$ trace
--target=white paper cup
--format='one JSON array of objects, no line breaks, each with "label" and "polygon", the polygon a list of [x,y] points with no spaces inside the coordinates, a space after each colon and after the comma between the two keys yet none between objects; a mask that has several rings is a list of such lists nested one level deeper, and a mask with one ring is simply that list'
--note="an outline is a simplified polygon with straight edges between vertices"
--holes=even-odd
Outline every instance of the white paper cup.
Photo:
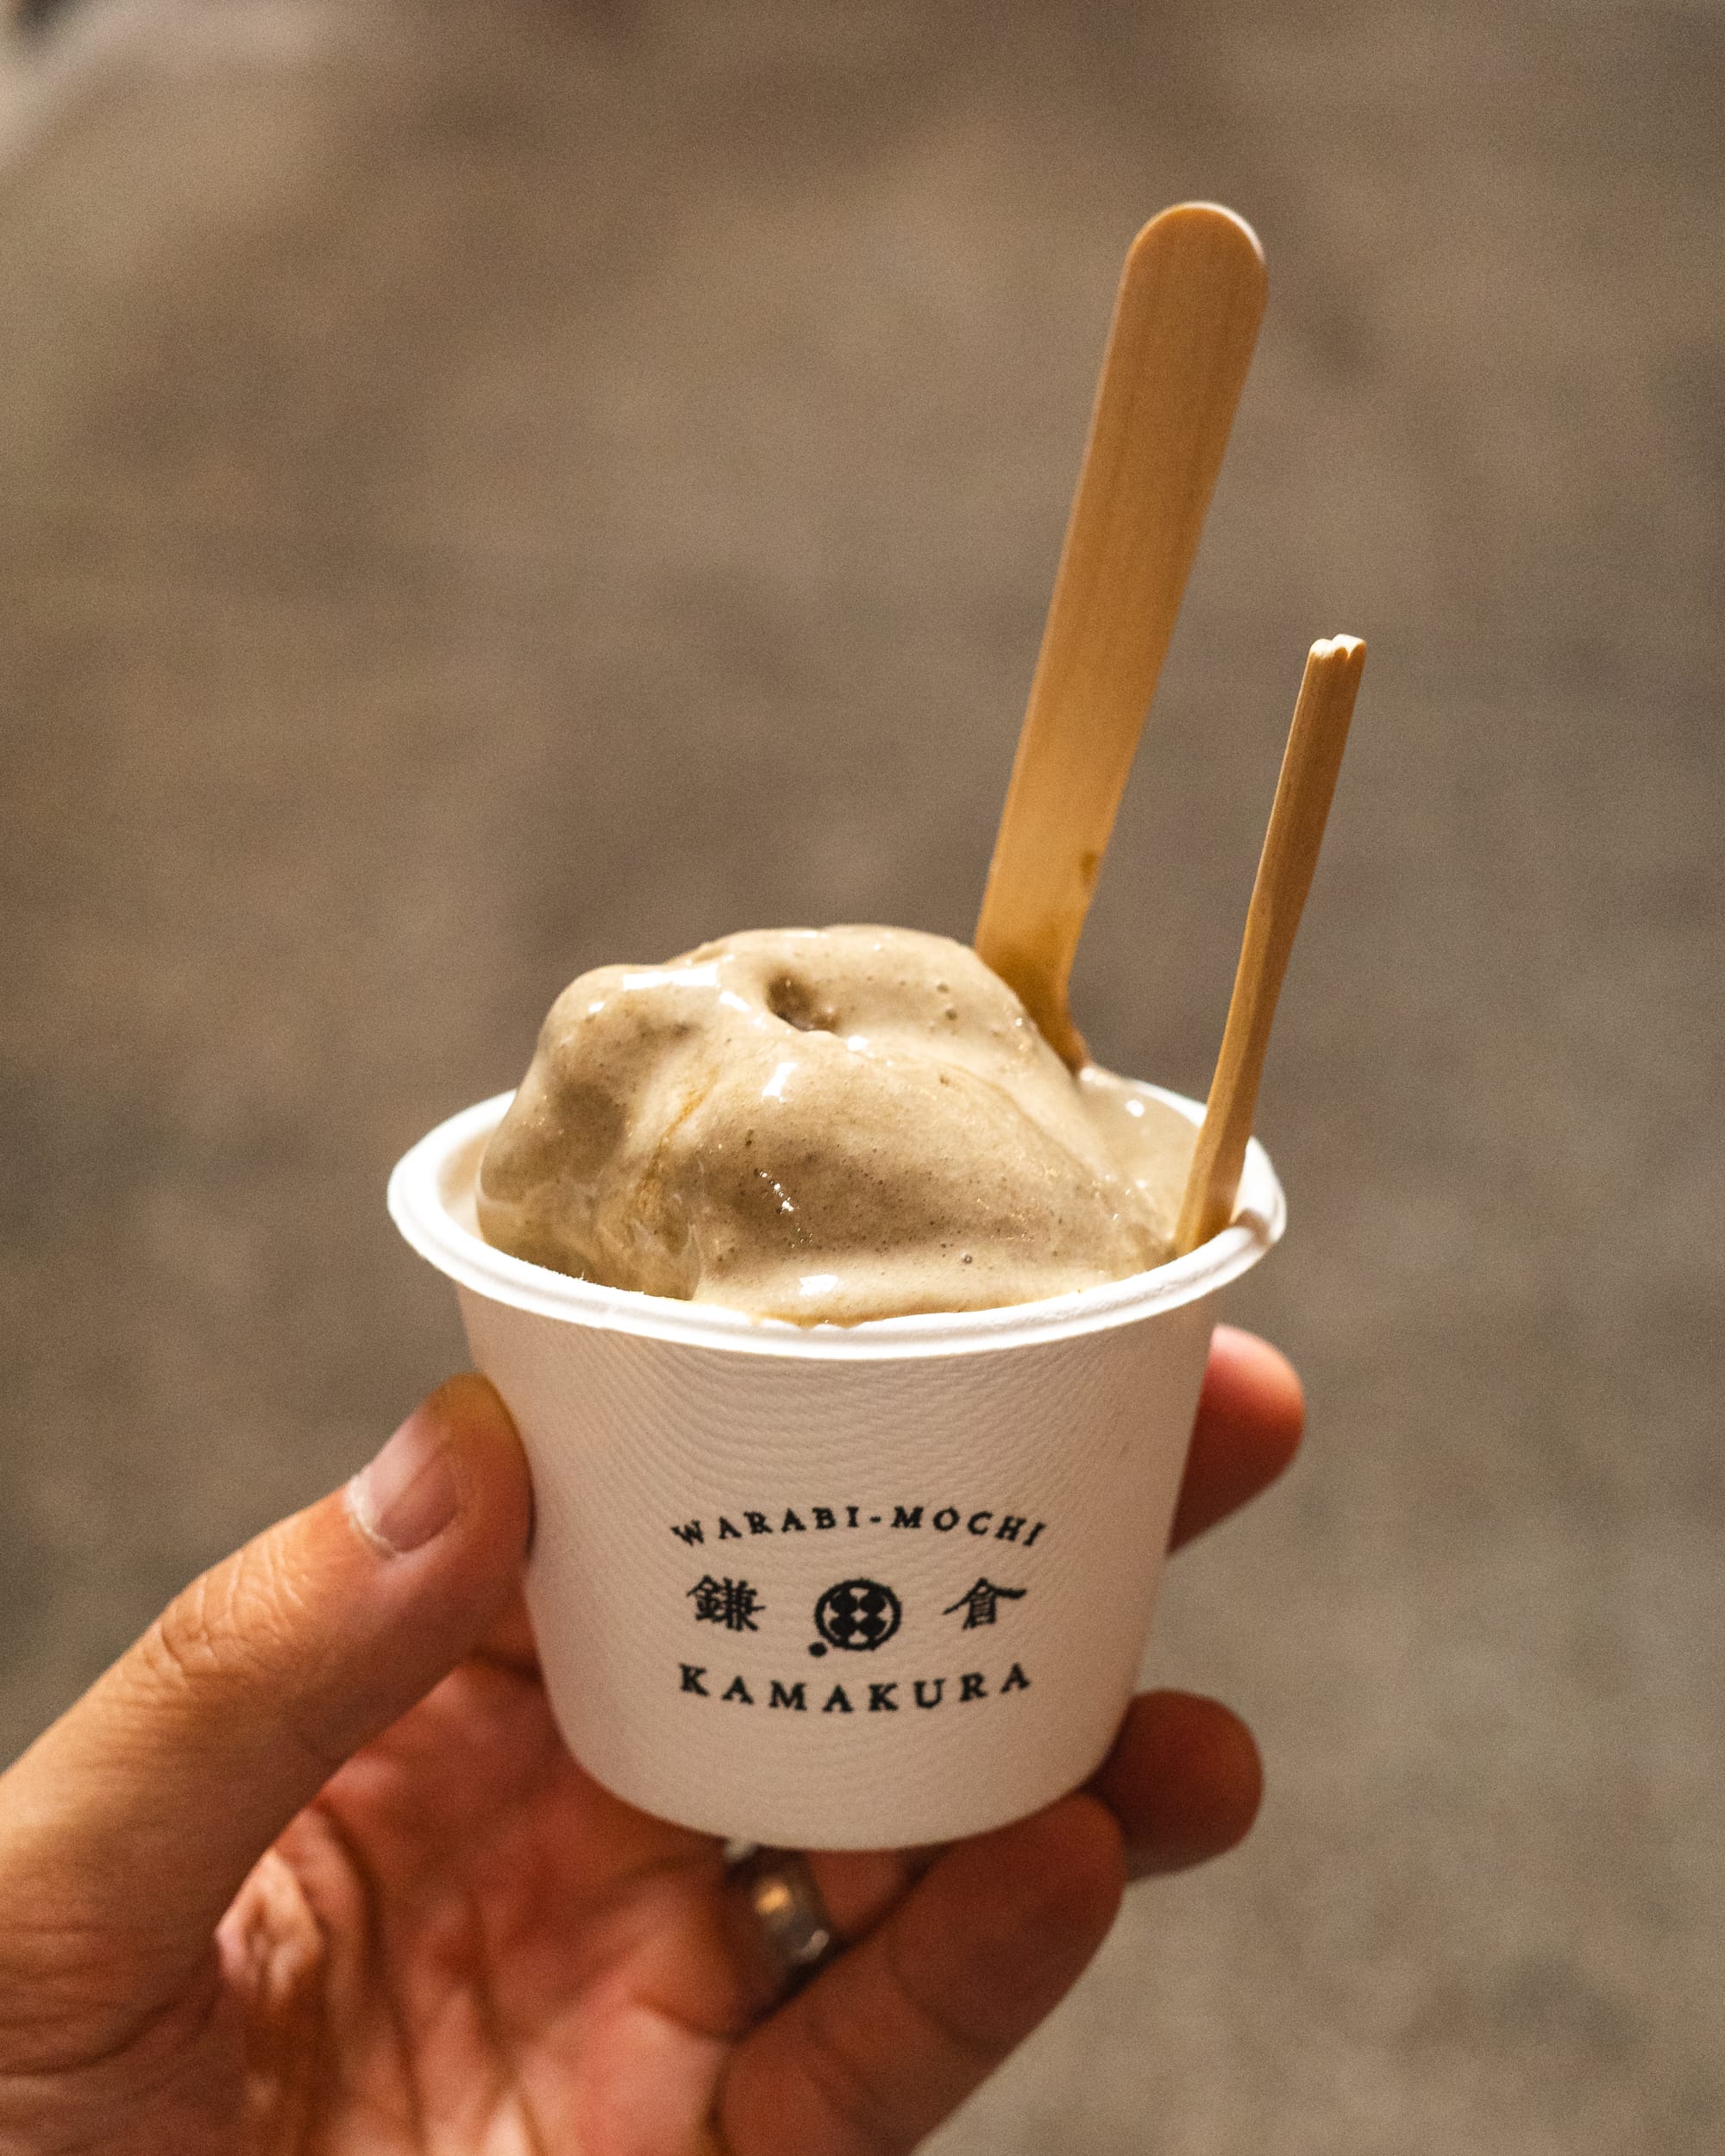
[{"label": "white paper cup", "polygon": [[[580,1282],[495,1250],[478,1236],[472,1190],[480,1152],[511,1097],[505,1094],[454,1116],[405,1155],[390,1180],[389,1208],[406,1241],[455,1282],[473,1357],[510,1407],[528,1451],[537,1509],[526,1589],[553,1712],[574,1756],[605,1787],[651,1814],[717,1834],[799,1847],[901,1846],[973,1834],[1031,1813],[1082,1782],[1104,1757],[1134,1689],[1220,1293],[1280,1238],[1285,1204],[1267,1156],[1250,1147],[1234,1223],[1199,1250],[1146,1274],[1055,1299],[993,1310],[810,1329]],[[1196,1121],[1198,1105],[1145,1086]]]}]

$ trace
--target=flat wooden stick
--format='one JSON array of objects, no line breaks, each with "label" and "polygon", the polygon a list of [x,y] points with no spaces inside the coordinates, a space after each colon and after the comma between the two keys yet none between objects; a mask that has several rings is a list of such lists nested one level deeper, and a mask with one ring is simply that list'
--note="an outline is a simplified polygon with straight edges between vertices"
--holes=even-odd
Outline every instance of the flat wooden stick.
[{"label": "flat wooden stick", "polygon": [[1365,656],[1365,644],[1358,638],[1340,636],[1314,643],[1308,655],[1251,896],[1221,1049],[1189,1176],[1176,1235],[1176,1254],[1183,1255],[1222,1231],[1233,1216],[1278,997],[1316,865]]},{"label": "flat wooden stick", "polygon": [[1230,210],[1208,204],[1185,204],[1165,211],[1142,229],[1126,256],[1087,445],[975,936],[977,952],[1021,997],[1045,1037],[1075,1070],[1088,1058],[1067,1005],[1074,956],[1194,556],[1258,329],[1266,291],[1263,254],[1251,228]]}]

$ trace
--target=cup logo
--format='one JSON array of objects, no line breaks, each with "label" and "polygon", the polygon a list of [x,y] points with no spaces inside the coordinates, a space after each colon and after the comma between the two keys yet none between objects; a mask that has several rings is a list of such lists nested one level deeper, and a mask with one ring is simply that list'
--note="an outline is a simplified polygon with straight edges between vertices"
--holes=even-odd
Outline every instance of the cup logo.
[{"label": "cup logo", "polygon": [[[889,1588],[871,1579],[856,1578],[842,1582],[828,1589],[815,1604],[814,1622],[825,1645],[844,1651],[868,1651],[879,1648],[893,1637],[901,1623],[902,1608],[897,1595]],[[811,1645],[811,1654],[822,1655],[826,1648],[819,1641]]]}]

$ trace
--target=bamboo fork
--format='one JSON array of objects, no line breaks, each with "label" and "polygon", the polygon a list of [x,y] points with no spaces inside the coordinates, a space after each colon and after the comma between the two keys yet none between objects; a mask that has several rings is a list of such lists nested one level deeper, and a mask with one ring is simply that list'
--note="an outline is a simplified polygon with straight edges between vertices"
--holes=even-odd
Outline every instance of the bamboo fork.
[{"label": "bamboo fork", "polygon": [[1176,1237],[1176,1254],[1189,1252],[1227,1225],[1233,1214],[1276,1004],[1320,851],[1366,652],[1363,641],[1346,636],[1314,643],[1308,657],[1253,888],[1220,1051],[1183,1196]]}]

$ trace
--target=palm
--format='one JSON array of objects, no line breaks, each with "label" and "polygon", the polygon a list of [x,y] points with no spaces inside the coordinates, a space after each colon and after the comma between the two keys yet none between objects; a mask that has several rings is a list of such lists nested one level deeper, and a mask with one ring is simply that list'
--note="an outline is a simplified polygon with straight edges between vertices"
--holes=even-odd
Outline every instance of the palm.
[{"label": "palm", "polygon": [[750,2020],[755,2000],[725,1948],[718,1921],[723,1853],[716,1840],[651,1820],[601,1790],[562,1750],[530,1658],[503,1643],[459,1669],[420,1706],[339,1773],[260,1867],[223,1927],[224,1969],[241,2009],[269,2153],[449,2150],[506,2156],[551,2148],[674,2156],[699,2148],[731,2042]]}]

